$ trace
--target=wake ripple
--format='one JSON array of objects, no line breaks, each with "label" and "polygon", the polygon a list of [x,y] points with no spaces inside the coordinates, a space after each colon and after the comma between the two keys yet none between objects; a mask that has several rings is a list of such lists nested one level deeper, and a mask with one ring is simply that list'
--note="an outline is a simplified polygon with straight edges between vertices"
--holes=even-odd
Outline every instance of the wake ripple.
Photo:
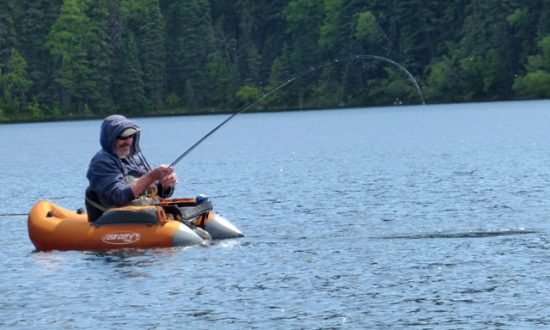
[{"label": "wake ripple", "polygon": [[520,229],[508,229],[506,230],[485,230],[462,232],[443,232],[425,233],[415,234],[393,235],[388,236],[372,237],[379,239],[422,239],[445,238],[480,238],[500,236],[520,235],[540,233],[536,230]]}]

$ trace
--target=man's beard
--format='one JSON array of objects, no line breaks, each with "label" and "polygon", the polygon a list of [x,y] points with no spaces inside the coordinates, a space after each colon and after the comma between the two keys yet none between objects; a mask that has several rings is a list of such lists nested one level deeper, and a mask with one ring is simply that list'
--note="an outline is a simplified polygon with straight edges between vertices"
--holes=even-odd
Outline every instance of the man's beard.
[{"label": "man's beard", "polygon": [[[115,152],[119,158],[126,158],[129,154],[130,156],[131,148],[131,144],[123,145],[121,145]],[[126,150],[123,152],[119,150],[121,150]],[[129,149],[126,149],[127,148]]]}]

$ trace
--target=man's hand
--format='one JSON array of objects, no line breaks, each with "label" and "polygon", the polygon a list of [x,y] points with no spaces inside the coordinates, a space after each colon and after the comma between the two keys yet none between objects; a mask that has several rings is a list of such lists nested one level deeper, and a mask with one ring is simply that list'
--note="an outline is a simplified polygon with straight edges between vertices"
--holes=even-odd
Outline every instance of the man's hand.
[{"label": "man's hand", "polygon": [[178,182],[176,173],[174,172],[172,172],[172,173],[166,176],[159,180],[163,188],[167,188],[174,187],[177,183]]},{"label": "man's hand", "polygon": [[177,182],[177,178],[175,172],[173,168],[167,165],[160,165],[147,173],[141,177],[135,182],[132,185],[132,190],[136,198],[143,193],[144,193],[148,186],[149,186],[157,181],[159,181],[164,188],[173,187]]},{"label": "man's hand", "polygon": [[156,180],[162,181],[163,180],[167,177],[173,174],[175,174],[174,169],[170,167],[167,165],[160,165],[149,172],[150,175]]}]

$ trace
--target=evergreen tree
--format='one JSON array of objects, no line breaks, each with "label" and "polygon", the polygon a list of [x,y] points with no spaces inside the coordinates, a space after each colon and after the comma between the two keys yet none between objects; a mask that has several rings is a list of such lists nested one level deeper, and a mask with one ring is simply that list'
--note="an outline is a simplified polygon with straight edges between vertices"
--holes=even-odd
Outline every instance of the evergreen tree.
[{"label": "evergreen tree", "polygon": [[235,106],[234,102],[238,87],[238,73],[233,65],[229,63],[228,59],[223,56],[221,52],[210,53],[208,57],[207,70],[209,85],[209,104],[212,106],[231,108]]},{"label": "evergreen tree", "polygon": [[531,14],[528,20],[532,21],[534,13],[538,13],[537,36],[537,38],[542,38],[550,33],[550,2],[545,0],[539,0],[535,2],[540,2],[539,11],[532,11],[528,13]]},{"label": "evergreen tree", "polygon": [[[317,65],[322,59],[320,49],[318,45],[319,41],[320,30],[323,20],[323,3],[315,0],[290,0],[282,13],[286,23],[286,31],[289,41],[289,54],[288,59],[291,72],[296,73],[304,70],[305,68]],[[308,81],[314,81],[318,77],[318,73],[307,75],[307,79],[302,79],[293,83],[293,88],[285,90],[289,100],[292,102],[294,107],[298,107],[311,106],[305,103],[309,98]]]},{"label": "evergreen tree", "polygon": [[143,19],[144,21],[139,32],[141,41],[142,63],[144,78],[145,90],[147,97],[151,103],[151,110],[154,111],[163,109],[165,93],[165,83],[166,75],[164,62],[165,58],[163,31],[164,24],[160,9],[158,0],[145,0],[145,11]]},{"label": "evergreen tree", "polygon": [[[178,60],[181,71],[177,73],[184,79],[186,95],[185,100],[186,105],[193,107],[203,107],[208,106],[210,97],[209,92],[212,81],[209,80],[208,64],[209,60],[209,56],[215,52],[215,41],[211,19],[210,8],[208,1],[204,0],[190,0],[182,4],[182,16],[183,24],[181,33],[181,37],[177,40],[179,53]],[[213,58],[211,56],[210,60],[216,62],[214,65],[218,66],[222,64],[219,57]]]},{"label": "evergreen tree", "polygon": [[87,43],[89,48],[88,52],[88,56],[90,60],[90,79],[95,87],[91,94],[87,97],[91,108],[97,113],[108,113],[114,108],[114,103],[111,95],[113,78],[112,74],[113,66],[113,42],[111,38],[110,28],[111,16],[109,12],[115,8],[109,8],[109,0],[94,0],[92,4],[88,7],[87,14],[91,21],[88,30],[90,39]]},{"label": "evergreen tree", "polygon": [[527,69],[528,73],[524,76],[518,77],[515,81],[513,87],[514,91],[522,98],[550,98],[550,35],[548,35],[539,42],[540,49],[540,53],[529,57],[527,65]]},{"label": "evergreen tree", "polygon": [[271,65],[276,58],[282,53],[285,42],[285,36],[283,32],[285,27],[285,21],[281,14],[286,5],[287,0],[273,0],[269,1],[262,1],[255,9],[255,21],[258,25],[257,30],[257,36],[255,39],[256,46],[261,59],[260,76],[264,79],[270,75]]},{"label": "evergreen tree", "polygon": [[147,108],[149,112],[155,112],[163,109],[165,93],[166,75],[166,70],[165,63],[166,55],[164,39],[164,20],[160,10],[160,4],[158,0],[126,0],[123,4],[123,11],[125,15],[128,28],[135,36],[143,74],[144,89],[148,104]]},{"label": "evergreen tree", "polygon": [[62,108],[75,110],[82,114],[88,107],[88,96],[94,92],[96,88],[95,82],[91,78],[91,66],[88,58],[90,35],[88,28],[92,23],[89,18],[85,15],[85,3],[77,0],[64,0],[60,14],[57,19],[51,30],[46,43],[55,62],[54,80],[58,87],[58,95],[60,104]]},{"label": "evergreen tree", "polygon": [[20,7],[17,19],[18,33],[18,48],[23,56],[27,59],[29,76],[33,83],[30,92],[36,101],[44,104],[46,108],[54,109],[53,104],[59,103],[57,97],[57,89],[53,81],[54,70],[56,69],[54,61],[46,42],[51,29],[59,14],[63,0],[21,0],[17,2]]},{"label": "evergreen tree", "polygon": [[[269,78],[269,83],[268,87],[269,91],[279,88],[282,84],[291,79],[290,65],[288,51],[288,47],[284,44],[282,54],[274,60],[271,66],[271,70]],[[278,108],[283,108],[289,104],[284,103],[287,101],[285,96],[286,94],[284,90],[273,93],[268,99],[269,105]]]},{"label": "evergreen tree", "polygon": [[118,48],[118,56],[114,66],[115,70],[114,73],[117,78],[114,82],[114,89],[117,100],[118,112],[131,115],[136,115],[142,113],[146,108],[147,100],[145,94],[142,69],[138,54],[138,50],[133,32],[127,32],[122,38]]},{"label": "evergreen tree", "polygon": [[[294,74],[305,72],[331,59],[362,53],[387,57],[406,67],[422,84],[429,102],[446,102],[547,97],[549,68],[546,64],[550,31],[550,2],[543,0],[459,0],[450,2],[410,0],[284,0],[260,1],[186,0],[4,0],[0,2],[0,100],[1,116],[55,117],[72,113],[100,115],[116,110],[139,114],[162,111],[165,102],[173,111],[181,106],[202,110],[214,107],[222,109],[234,108],[282,84]],[[340,62],[310,72],[265,100],[259,106],[280,108],[350,106],[388,103],[397,97],[405,101],[417,102],[417,93],[401,71],[383,61],[365,59]]]},{"label": "evergreen tree", "polygon": [[510,55],[508,51],[512,46],[509,42],[509,32],[506,18],[508,14],[499,0],[484,1],[480,0],[472,0],[466,9],[467,15],[463,30],[464,37],[460,40],[457,56],[463,84],[462,89],[465,93],[465,99],[494,100],[500,96],[510,94],[513,76],[510,64]]},{"label": "evergreen tree", "polygon": [[255,28],[258,24],[254,16],[256,7],[255,2],[250,0],[238,0],[236,5],[239,19],[239,36],[238,45],[239,67],[245,85],[260,87],[262,83],[262,79],[260,75],[261,69],[261,59],[256,42],[258,33]]},{"label": "evergreen tree", "polygon": [[469,0],[462,0],[449,3],[442,3],[445,7],[438,10],[442,18],[441,23],[440,36],[441,40],[435,57],[430,58],[430,62],[423,70],[426,84],[424,91],[427,98],[433,102],[460,102],[468,100],[468,96],[462,93],[464,87],[463,74],[460,68],[460,37],[460,33],[463,29],[464,22],[466,15],[466,10]]},{"label": "evergreen tree", "polygon": [[[101,108],[112,108],[112,112],[119,112],[122,108],[120,93],[126,86],[122,81],[129,78],[124,72],[126,72],[124,68],[127,63],[133,63],[137,60],[137,66],[140,66],[135,40],[132,33],[132,51],[128,51],[129,43],[128,39],[131,33],[126,26],[126,19],[123,4],[119,1],[108,0],[107,4],[108,12],[109,13],[107,25],[108,40],[110,41],[110,49],[106,49],[110,54],[109,82],[110,92],[105,91],[106,95],[110,95],[111,100],[106,102],[106,105]],[[141,66],[139,67],[139,74],[138,78],[141,82],[142,76]],[[134,108],[133,111],[144,110],[142,102],[140,108]],[[144,98],[142,89],[142,94],[136,97]]]},{"label": "evergreen tree", "polygon": [[166,47],[167,86],[167,93],[172,94],[178,94],[182,97],[185,84],[185,78],[182,73],[182,66],[181,55],[183,52],[182,46],[183,30],[183,26],[185,26],[184,13],[184,9],[183,8],[184,2],[180,1],[164,1],[161,6],[162,11],[165,18],[166,24],[165,33],[166,37],[165,41]]},{"label": "evergreen tree", "polygon": [[7,114],[19,115],[23,111],[26,104],[27,93],[30,88],[31,84],[27,71],[27,62],[15,48],[12,48],[8,62],[0,73],[0,109],[5,109]]},{"label": "evergreen tree", "polygon": [[323,4],[318,1],[312,0],[290,0],[282,13],[286,23],[286,32],[290,42],[289,47],[290,53],[289,55],[292,67],[295,71],[302,68],[317,64],[321,58],[321,52],[318,45],[321,26],[323,21]]},{"label": "evergreen tree", "polygon": [[0,3],[0,72],[5,65],[10,57],[11,49],[16,46],[16,36],[15,25],[14,21],[16,16],[16,6],[17,2],[13,0],[2,0]]}]

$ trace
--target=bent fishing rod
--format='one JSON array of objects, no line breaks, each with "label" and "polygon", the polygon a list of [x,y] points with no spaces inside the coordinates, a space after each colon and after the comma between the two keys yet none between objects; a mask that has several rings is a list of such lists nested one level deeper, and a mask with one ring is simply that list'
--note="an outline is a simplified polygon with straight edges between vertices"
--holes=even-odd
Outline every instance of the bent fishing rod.
[{"label": "bent fishing rod", "polygon": [[304,76],[319,69],[342,62],[347,62],[355,60],[363,60],[370,59],[382,61],[393,65],[406,74],[408,79],[409,79],[417,90],[423,106],[425,103],[424,98],[418,83],[412,74],[404,67],[398,63],[388,58],[375,55],[353,55],[345,57],[338,58],[319,64],[303,71],[293,76],[288,80],[259,97],[249,104],[231,115],[215,127],[196,142],[184,152],[168,166],[173,167],[177,164],[204,141],[236,116],[246,111],[255,105],[263,99],[271,95]]}]

